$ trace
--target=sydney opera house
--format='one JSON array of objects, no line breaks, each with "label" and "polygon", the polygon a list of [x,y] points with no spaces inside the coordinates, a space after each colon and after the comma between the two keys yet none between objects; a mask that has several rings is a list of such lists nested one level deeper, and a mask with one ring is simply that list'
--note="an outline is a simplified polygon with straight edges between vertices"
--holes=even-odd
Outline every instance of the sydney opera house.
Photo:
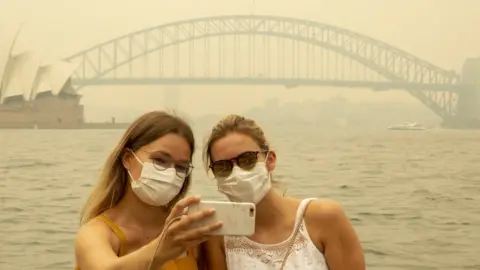
[{"label": "sydney opera house", "polygon": [[0,128],[77,128],[82,125],[84,121],[83,117],[84,113],[83,107],[80,103],[80,96],[75,93],[70,83],[69,77],[75,71],[76,65],[63,61],[59,61],[46,65],[41,65],[39,54],[32,52],[23,52],[16,55],[12,53],[16,37],[9,39],[10,50],[0,50]]}]

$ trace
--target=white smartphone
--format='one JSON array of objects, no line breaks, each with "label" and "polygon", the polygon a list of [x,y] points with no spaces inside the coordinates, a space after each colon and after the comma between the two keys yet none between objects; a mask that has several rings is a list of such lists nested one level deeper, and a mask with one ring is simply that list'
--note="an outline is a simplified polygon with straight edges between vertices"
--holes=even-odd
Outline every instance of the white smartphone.
[{"label": "white smartphone", "polygon": [[192,228],[196,228],[215,223],[219,221],[222,222],[222,227],[208,235],[235,236],[250,236],[254,234],[255,230],[255,217],[256,211],[255,204],[251,203],[226,202],[224,201],[202,201],[198,204],[189,206],[187,213],[193,213],[214,208],[215,212],[213,216],[208,217],[201,221],[194,224]]}]

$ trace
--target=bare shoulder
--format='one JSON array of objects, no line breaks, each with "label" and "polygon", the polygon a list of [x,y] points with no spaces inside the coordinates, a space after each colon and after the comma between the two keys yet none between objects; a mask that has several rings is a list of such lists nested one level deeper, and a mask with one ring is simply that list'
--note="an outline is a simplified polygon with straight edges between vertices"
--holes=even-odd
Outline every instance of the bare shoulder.
[{"label": "bare shoulder", "polygon": [[314,240],[321,251],[323,251],[330,269],[340,269],[365,270],[365,261],[362,247],[354,229],[344,211],[339,203],[328,199],[315,200],[311,202],[305,214],[305,218],[314,230]]},{"label": "bare shoulder", "polygon": [[305,221],[310,234],[318,247],[322,249],[327,240],[341,231],[344,227],[351,227],[351,224],[342,207],[338,202],[328,199],[319,199],[317,200],[311,201],[305,213]]},{"label": "bare shoulder", "polygon": [[309,205],[305,214],[305,218],[318,222],[326,226],[333,225],[338,225],[338,221],[339,222],[345,221],[346,216],[342,207],[339,203],[333,200],[327,199],[320,199],[316,200],[313,200]]},{"label": "bare shoulder", "polygon": [[91,238],[89,237],[94,236],[97,238],[102,238],[109,239],[112,234],[112,232],[110,228],[102,221],[98,219],[93,219],[81,226],[77,233],[76,238],[76,240],[82,240],[86,238]]},{"label": "bare shoulder", "polygon": [[75,238],[75,255],[78,266],[84,269],[89,267],[93,269],[98,269],[95,267],[91,267],[93,261],[95,265],[104,261],[97,257],[104,256],[105,259],[116,257],[116,251],[119,245],[118,240],[113,237],[113,233],[107,225],[102,221],[98,219],[92,219],[91,221],[81,226]]}]

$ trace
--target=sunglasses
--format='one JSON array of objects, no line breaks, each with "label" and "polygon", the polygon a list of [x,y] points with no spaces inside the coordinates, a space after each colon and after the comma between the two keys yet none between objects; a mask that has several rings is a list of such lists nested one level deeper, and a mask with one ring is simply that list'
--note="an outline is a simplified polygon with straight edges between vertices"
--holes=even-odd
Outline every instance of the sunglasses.
[{"label": "sunglasses", "polygon": [[213,173],[215,177],[220,178],[225,178],[229,176],[232,172],[235,165],[239,166],[243,170],[250,170],[254,168],[258,161],[258,154],[267,152],[265,151],[248,151],[250,152],[245,152],[234,158],[227,160],[219,160],[214,162],[209,166]]}]

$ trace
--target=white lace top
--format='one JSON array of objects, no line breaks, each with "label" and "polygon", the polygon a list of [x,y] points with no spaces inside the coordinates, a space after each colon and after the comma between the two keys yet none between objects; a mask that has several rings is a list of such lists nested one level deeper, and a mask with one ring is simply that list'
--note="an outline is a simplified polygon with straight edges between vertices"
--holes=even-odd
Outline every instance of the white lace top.
[{"label": "white lace top", "polygon": [[312,241],[307,231],[303,217],[307,206],[315,198],[310,198],[302,201],[297,211],[294,230],[288,239],[278,244],[269,245],[257,243],[245,237],[225,237],[225,244],[227,264],[229,270],[247,270],[251,269],[260,270],[279,270],[293,241],[293,245],[283,269],[286,270],[300,269],[305,270],[328,270],[323,254],[320,252]]}]

